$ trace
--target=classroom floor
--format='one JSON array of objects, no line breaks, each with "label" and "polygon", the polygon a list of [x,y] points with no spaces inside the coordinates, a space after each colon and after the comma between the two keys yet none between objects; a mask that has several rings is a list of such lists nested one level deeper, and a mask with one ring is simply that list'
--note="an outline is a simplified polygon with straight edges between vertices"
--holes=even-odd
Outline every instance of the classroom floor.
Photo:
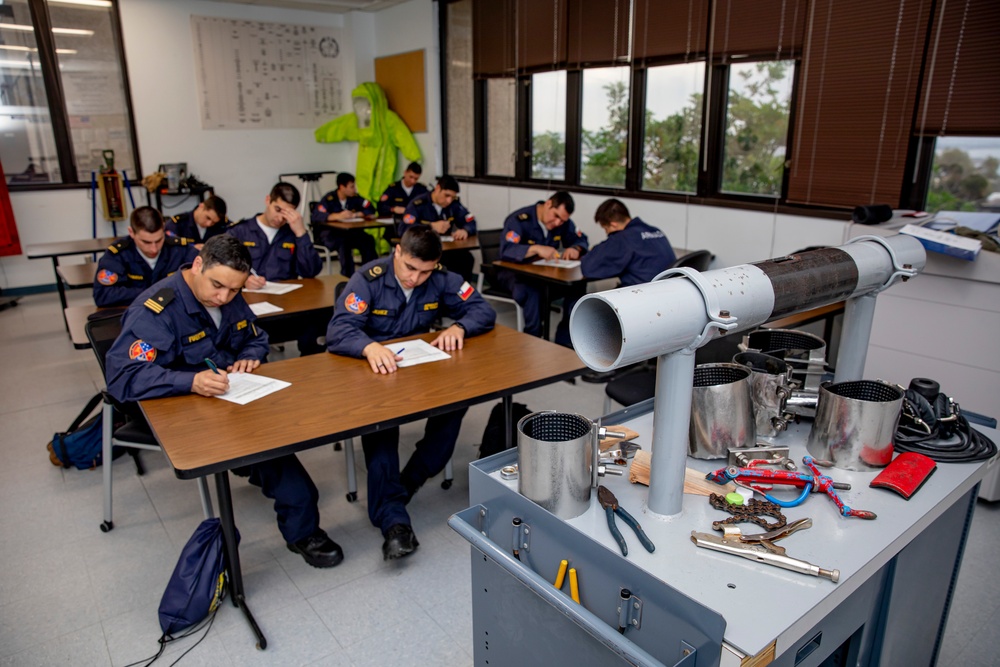
[{"label": "classroom floor", "polygon": [[[62,470],[49,464],[45,447],[53,432],[63,429],[104,382],[91,351],[73,349],[62,327],[55,293],[24,297],[17,307],[0,312],[0,359],[4,360],[0,390],[0,443],[4,463],[0,470],[0,665],[127,665],[155,653],[160,632],[157,617],[158,602],[182,546],[202,518],[195,484],[176,479],[161,454],[144,452],[146,475],[139,477],[127,456],[114,464],[114,531],[101,534],[101,476],[99,471]],[[469,546],[445,525],[447,517],[468,505],[468,463],[474,456],[493,403],[472,407],[465,419],[455,457],[455,484],[445,492],[434,479],[412,501],[410,511],[421,546],[413,556],[388,563],[381,558],[382,535],[367,520],[363,469],[359,469],[359,502],[346,502],[345,454],[321,447],[299,454],[318,486],[323,527],[345,548],[346,560],[333,570],[314,570],[284,547],[269,502],[243,480],[234,477],[233,492],[249,603],[269,642],[267,651],[258,651],[243,617],[227,601],[206,638],[182,659],[181,665],[403,665],[460,666],[473,664]],[[1000,578],[993,573],[1000,533],[1000,504],[978,504],[939,665],[995,666],[995,648],[1000,636]],[[532,410],[557,409],[597,416],[604,406],[602,385],[560,383],[515,396]],[[158,664],[169,665],[195,643],[191,638],[170,645]],[[420,423],[403,429],[403,450],[420,436]],[[90,302],[89,290],[70,292],[71,305]],[[500,323],[513,326],[513,311],[500,307]]]}]

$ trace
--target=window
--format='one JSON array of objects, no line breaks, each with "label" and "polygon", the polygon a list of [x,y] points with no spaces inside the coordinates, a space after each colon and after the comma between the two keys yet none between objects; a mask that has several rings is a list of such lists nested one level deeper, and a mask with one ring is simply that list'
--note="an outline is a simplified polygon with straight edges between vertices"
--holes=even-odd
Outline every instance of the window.
[{"label": "window", "polygon": [[446,146],[448,171],[455,175],[471,176],[475,174],[475,144],[474,125],[475,121],[474,88],[472,65],[472,0],[462,0],[447,5],[446,22],[445,56],[446,60],[446,119],[447,127]]},{"label": "window", "polygon": [[513,177],[515,173],[516,159],[516,120],[517,116],[516,99],[517,84],[515,78],[503,79],[487,79],[486,84],[486,134],[487,138],[486,155],[486,171],[487,175]]},{"label": "window", "polygon": [[628,161],[629,107],[629,79],[630,71],[628,67],[584,69],[582,77],[581,156],[580,184],[620,188],[624,186]]},{"label": "window", "polygon": [[1000,137],[947,137],[937,137],[925,210],[929,212],[937,212],[941,210],[958,211],[1000,211],[1000,176],[997,171],[1000,166]]},{"label": "window", "polygon": [[781,195],[788,131],[794,61],[766,61],[730,65],[721,190],[730,193],[742,193],[777,197]]},{"label": "window", "polygon": [[0,150],[3,154],[9,183],[13,186],[31,184],[90,183],[90,173],[103,167],[103,150],[114,150],[116,168],[134,179],[140,176],[126,77],[122,57],[120,29],[116,7],[108,0],[10,0],[0,5]]},{"label": "window", "polygon": [[698,165],[702,126],[702,103],[705,66],[702,62],[648,68],[646,75],[646,102],[642,183],[643,189],[652,191],[693,193],[697,192]]},{"label": "window", "polygon": [[566,164],[566,70],[531,75],[531,126],[532,130],[531,143],[531,177],[536,179],[557,180],[565,180]]}]

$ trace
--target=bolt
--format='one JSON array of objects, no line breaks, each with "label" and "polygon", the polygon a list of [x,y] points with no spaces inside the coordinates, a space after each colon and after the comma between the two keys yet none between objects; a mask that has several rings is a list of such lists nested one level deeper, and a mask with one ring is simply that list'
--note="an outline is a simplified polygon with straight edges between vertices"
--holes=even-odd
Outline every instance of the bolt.
[{"label": "bolt", "polygon": [[524,542],[522,548],[527,549],[528,547],[528,543],[526,542]]},{"label": "bolt", "polygon": [[638,610],[640,605],[639,604],[638,602],[634,602],[633,607],[634,609]]},{"label": "bolt", "polygon": [[903,267],[904,269],[908,270],[912,269],[912,265],[910,264],[904,264]]},{"label": "bolt", "polygon": [[480,515],[481,517],[485,517],[486,516],[486,512],[485,508],[484,508],[480,510]]},{"label": "bolt", "polygon": [[638,627],[638,621],[637,619],[633,619],[631,623],[633,626]]},{"label": "bolt", "polygon": [[529,527],[525,526],[523,529],[523,531],[525,535],[529,534],[530,530]]},{"label": "bolt", "polygon": [[728,310],[720,310],[719,315],[721,317],[726,318],[730,317],[730,311]]}]

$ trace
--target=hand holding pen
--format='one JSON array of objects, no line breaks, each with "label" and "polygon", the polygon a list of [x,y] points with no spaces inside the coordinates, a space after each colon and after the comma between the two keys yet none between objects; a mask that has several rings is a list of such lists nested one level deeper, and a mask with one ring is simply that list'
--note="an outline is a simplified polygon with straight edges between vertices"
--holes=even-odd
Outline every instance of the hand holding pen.
[{"label": "hand holding pen", "polygon": [[247,277],[246,286],[247,289],[257,290],[263,288],[266,283],[266,278],[258,274],[252,267],[250,273],[251,275]]},{"label": "hand holding pen", "polygon": [[217,396],[226,393],[229,388],[228,374],[224,371],[218,368],[216,364],[210,359],[207,358],[204,360],[209,369],[196,374],[193,379],[191,390],[194,393],[204,396]]}]

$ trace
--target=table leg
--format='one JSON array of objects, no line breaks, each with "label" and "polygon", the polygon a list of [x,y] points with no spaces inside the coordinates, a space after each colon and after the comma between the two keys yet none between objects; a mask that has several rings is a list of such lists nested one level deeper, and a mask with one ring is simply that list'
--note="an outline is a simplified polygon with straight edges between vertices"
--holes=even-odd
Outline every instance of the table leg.
[{"label": "table leg", "polygon": [[514,446],[513,437],[514,426],[512,424],[512,394],[507,394],[502,397],[502,402],[504,410],[505,438],[505,449],[509,449]]},{"label": "table leg", "polygon": [[67,303],[65,286],[58,272],[59,260],[57,256],[52,256],[53,269],[58,293],[61,305],[65,330],[69,333],[68,322],[66,318],[65,311],[68,305]]},{"label": "table leg", "polygon": [[547,282],[542,281],[541,286],[542,293],[541,306],[541,316],[542,338],[545,340],[550,340],[551,299],[549,286]]},{"label": "table leg", "polygon": [[220,521],[223,533],[227,562],[228,573],[231,586],[233,604],[241,610],[257,639],[257,648],[261,650],[266,648],[267,642],[246,603],[239,557],[228,472],[224,471],[215,474]]}]

